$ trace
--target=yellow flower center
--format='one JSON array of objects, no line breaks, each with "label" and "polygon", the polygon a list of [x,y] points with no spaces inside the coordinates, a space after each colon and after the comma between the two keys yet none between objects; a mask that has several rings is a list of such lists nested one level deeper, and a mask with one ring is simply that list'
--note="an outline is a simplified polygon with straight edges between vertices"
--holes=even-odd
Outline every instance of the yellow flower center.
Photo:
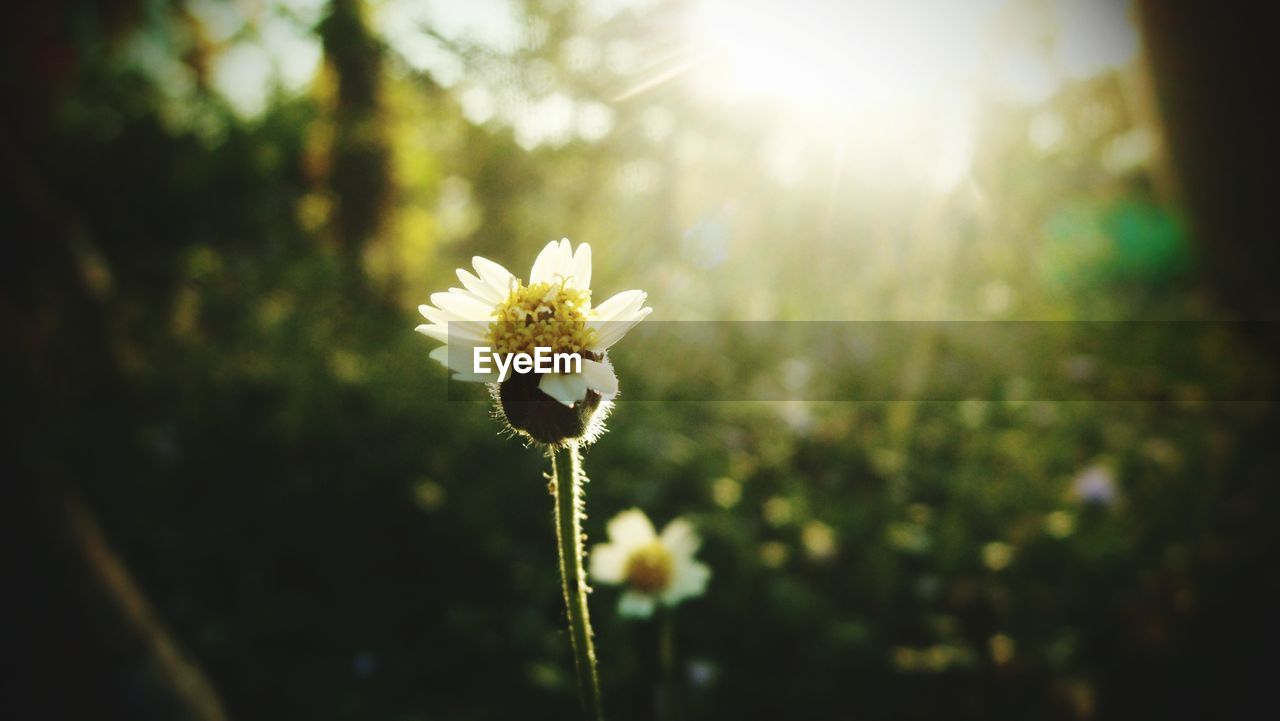
[{"label": "yellow flower center", "polygon": [[648,545],[633,551],[627,560],[625,570],[625,578],[632,588],[641,593],[652,594],[664,591],[670,585],[674,563],[671,553],[657,540]]},{"label": "yellow flower center", "polygon": [[532,354],[537,347],[550,348],[552,353],[581,352],[594,343],[594,331],[586,326],[586,315],[590,305],[590,291],[585,289],[567,288],[561,283],[541,283],[525,286],[522,281],[515,281],[507,299],[496,307],[488,330],[493,352],[499,354],[522,353]]}]

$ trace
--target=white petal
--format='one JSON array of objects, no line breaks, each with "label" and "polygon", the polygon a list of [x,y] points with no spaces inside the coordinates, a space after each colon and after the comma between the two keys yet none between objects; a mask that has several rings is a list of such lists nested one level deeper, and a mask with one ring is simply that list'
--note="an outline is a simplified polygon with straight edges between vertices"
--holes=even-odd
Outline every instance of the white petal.
[{"label": "white petal", "polygon": [[[456,372],[462,374],[474,375],[474,347],[487,347],[487,341],[483,341],[475,345],[457,342],[455,337],[451,343],[431,351],[430,357]],[[489,367],[493,368],[495,364],[491,362]],[[496,382],[496,374],[493,381]]]},{"label": "white petal", "polygon": [[582,373],[572,373],[568,374],[562,374],[567,388],[571,391],[578,401],[585,400],[587,393],[587,381],[585,377]]},{"label": "white petal", "polygon": [[572,246],[570,242],[567,238],[562,238],[558,244],[560,253],[559,257],[560,269],[563,274],[567,275],[573,271],[573,257]]},{"label": "white petal", "polygon": [[562,262],[560,244],[555,241],[550,241],[540,252],[536,258],[530,272],[529,284],[548,283],[554,280],[554,276],[561,271]]},{"label": "white petal", "polygon": [[585,399],[587,392],[587,383],[582,374],[564,374],[548,373],[543,375],[539,383],[539,388],[542,392],[569,407]]},{"label": "white petal", "polygon": [[596,391],[606,398],[611,398],[618,393],[618,380],[611,364],[607,359],[601,362],[588,359],[583,359],[582,375],[586,382],[586,386],[590,389]]},{"label": "white petal", "polygon": [[430,298],[432,304],[445,311],[453,314],[462,320],[478,321],[490,319],[493,315],[494,307],[466,291],[458,289],[453,289],[446,293],[442,292],[433,293]]},{"label": "white petal", "polygon": [[673,572],[673,577],[669,587],[662,595],[663,602],[668,605],[674,605],[685,599],[702,595],[705,591],[711,574],[709,568],[704,564],[689,559],[681,563],[678,559]]},{"label": "white petal", "polygon": [[604,583],[615,584],[620,583],[624,580],[628,553],[618,545],[607,543],[602,543],[594,546],[591,551],[589,557],[590,576],[595,580]]},{"label": "white petal", "polygon": [[457,276],[467,290],[482,300],[495,306],[503,302],[507,296],[491,285],[463,269],[456,269]]},{"label": "white petal", "polygon": [[480,256],[475,256],[472,260],[473,266],[482,280],[500,294],[504,299],[510,291],[511,284],[515,276],[501,265]]},{"label": "white petal", "polygon": [[617,294],[599,304],[594,306],[591,312],[591,320],[610,321],[631,315],[642,306],[647,296],[642,290],[628,290]]},{"label": "white petal", "polygon": [[557,251],[553,256],[553,264],[550,270],[549,281],[565,281],[574,273],[574,258],[570,241],[566,238],[562,238],[557,245]]},{"label": "white petal", "polygon": [[442,324],[452,320],[461,320],[452,314],[428,304],[422,304],[417,307],[423,317],[432,322]]},{"label": "white petal", "polygon": [[446,323],[421,324],[416,327],[416,331],[448,345],[456,345],[465,350],[468,355],[473,351],[469,349],[479,346],[488,347],[490,343],[487,328],[487,324],[461,321],[455,321]]},{"label": "white petal", "polygon": [[651,522],[645,514],[640,509],[630,509],[620,513],[610,520],[607,526],[607,534],[613,543],[629,551],[638,546],[646,545],[655,539],[656,533]]},{"label": "white petal", "polygon": [[447,343],[454,342],[465,343],[469,345],[478,345],[488,342],[489,332],[489,321],[467,321],[451,318],[451,314],[431,306],[420,306],[419,310],[425,316],[432,321],[431,326],[437,328],[443,342]]},{"label": "white petal", "polygon": [[590,349],[598,351],[606,350],[619,341],[633,327],[651,312],[653,308],[642,308],[627,320],[616,320],[605,322],[589,322],[588,327],[596,330],[595,341]]},{"label": "white petal", "polygon": [[662,532],[661,537],[664,546],[677,558],[691,558],[701,545],[701,541],[691,523],[684,519],[678,518],[668,523]]},{"label": "white petal", "polygon": [[420,305],[419,312],[434,324],[444,326],[454,334],[476,337],[483,337],[487,336],[490,319],[478,320],[466,320],[453,313],[428,305]]},{"label": "white petal", "polygon": [[576,400],[572,395],[570,391],[565,384],[562,376],[558,374],[546,374],[539,380],[539,389],[544,393],[561,403],[571,407]]},{"label": "white petal", "polygon": [[421,324],[415,327],[415,331],[427,336],[428,337],[443,343],[448,343],[449,339],[448,331],[446,326],[437,324]]},{"label": "white petal", "polygon": [[631,591],[627,591],[620,597],[618,610],[620,615],[626,617],[647,618],[652,615],[655,604],[652,597]]},{"label": "white petal", "polygon": [[451,343],[464,343],[470,346],[489,344],[489,320],[483,321],[453,321],[446,324],[447,329]]},{"label": "white petal", "polygon": [[574,254],[572,262],[573,268],[571,274],[572,286],[581,289],[589,289],[592,275],[592,259],[590,245],[582,242]]},{"label": "white petal", "polygon": [[490,336],[489,327],[492,322],[491,318],[480,321],[457,321],[449,324],[449,332],[452,337],[464,340],[473,339],[479,339],[488,342]]},{"label": "white petal", "polygon": [[429,357],[445,366],[447,368],[449,367],[448,363],[449,357],[449,345],[445,345],[437,348],[430,352]]},{"label": "white petal", "polygon": [[419,325],[416,330],[444,343],[461,343],[473,347],[477,345],[488,345],[488,324],[468,321],[437,321],[430,324]]}]

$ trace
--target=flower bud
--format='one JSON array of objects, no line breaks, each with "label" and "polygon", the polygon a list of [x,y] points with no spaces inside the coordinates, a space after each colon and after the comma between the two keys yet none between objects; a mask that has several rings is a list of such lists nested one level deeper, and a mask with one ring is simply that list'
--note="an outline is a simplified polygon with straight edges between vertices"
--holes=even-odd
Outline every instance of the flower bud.
[{"label": "flower bud", "polygon": [[500,412],[511,429],[540,443],[554,445],[575,441],[593,441],[601,431],[601,424],[609,403],[602,403],[602,394],[589,389],[584,399],[569,407],[556,400],[539,389],[540,374],[532,373],[515,373],[508,379],[498,384],[493,396]]}]

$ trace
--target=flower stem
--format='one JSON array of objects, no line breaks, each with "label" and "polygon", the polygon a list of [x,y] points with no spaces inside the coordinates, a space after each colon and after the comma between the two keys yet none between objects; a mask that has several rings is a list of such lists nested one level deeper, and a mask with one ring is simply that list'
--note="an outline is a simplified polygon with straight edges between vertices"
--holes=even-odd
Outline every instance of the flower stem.
[{"label": "flower stem", "polygon": [[570,629],[580,696],[588,719],[599,721],[603,718],[587,599],[588,588],[583,563],[584,547],[581,523],[583,512],[583,483],[587,480],[582,471],[579,451],[576,443],[564,448],[553,449],[550,453],[552,468],[551,488],[555,501],[555,515],[561,576]]},{"label": "flower stem", "polygon": [[658,648],[659,674],[657,696],[657,712],[656,716],[659,721],[671,721],[674,717],[674,696],[675,692],[674,675],[674,633],[671,608],[660,608],[658,612]]}]

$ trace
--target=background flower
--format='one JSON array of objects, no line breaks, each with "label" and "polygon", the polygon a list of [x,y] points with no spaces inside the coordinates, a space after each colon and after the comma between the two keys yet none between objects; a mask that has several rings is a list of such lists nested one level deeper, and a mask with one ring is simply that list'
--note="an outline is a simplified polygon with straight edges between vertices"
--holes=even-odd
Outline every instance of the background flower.
[{"label": "background flower", "polygon": [[1112,471],[1107,465],[1096,464],[1086,468],[1075,477],[1072,484],[1072,492],[1082,503],[1106,506],[1110,506],[1115,502],[1117,495],[1115,479]]},{"label": "background flower", "polygon": [[658,536],[648,517],[637,508],[618,513],[607,525],[609,542],[595,545],[590,554],[590,574],[594,580],[608,584],[625,584],[627,589],[620,598],[619,611],[624,616],[649,617],[658,603],[673,607],[685,599],[702,595],[711,576],[709,568],[693,558],[701,542],[691,524],[683,518],[672,520]]}]

